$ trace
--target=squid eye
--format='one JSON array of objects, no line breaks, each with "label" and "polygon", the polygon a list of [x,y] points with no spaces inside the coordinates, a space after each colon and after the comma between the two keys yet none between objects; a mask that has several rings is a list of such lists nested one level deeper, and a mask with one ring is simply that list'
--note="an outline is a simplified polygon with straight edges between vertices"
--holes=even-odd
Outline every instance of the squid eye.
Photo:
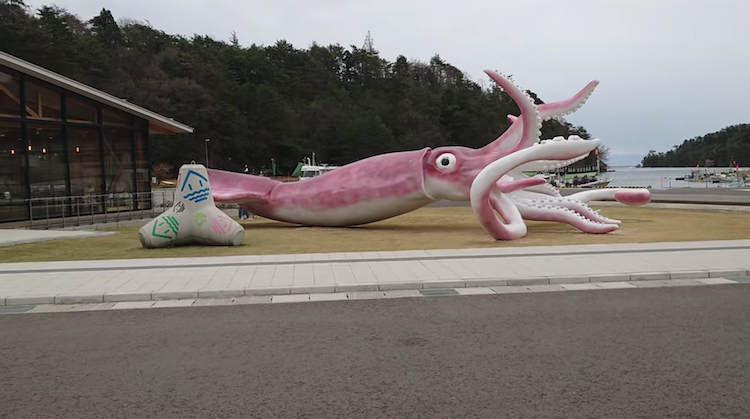
[{"label": "squid eye", "polygon": [[453,154],[449,153],[440,154],[436,160],[436,165],[438,169],[443,170],[447,170],[453,168],[456,164],[456,158]]}]

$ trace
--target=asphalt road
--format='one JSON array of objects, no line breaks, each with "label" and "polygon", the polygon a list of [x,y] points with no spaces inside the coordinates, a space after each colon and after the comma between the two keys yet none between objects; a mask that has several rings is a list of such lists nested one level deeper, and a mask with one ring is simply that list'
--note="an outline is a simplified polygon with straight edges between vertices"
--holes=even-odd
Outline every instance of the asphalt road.
[{"label": "asphalt road", "polygon": [[0,319],[0,418],[181,418],[577,418],[748,418],[750,409],[750,285],[715,286],[458,297],[443,297],[124,311],[7,315]]}]

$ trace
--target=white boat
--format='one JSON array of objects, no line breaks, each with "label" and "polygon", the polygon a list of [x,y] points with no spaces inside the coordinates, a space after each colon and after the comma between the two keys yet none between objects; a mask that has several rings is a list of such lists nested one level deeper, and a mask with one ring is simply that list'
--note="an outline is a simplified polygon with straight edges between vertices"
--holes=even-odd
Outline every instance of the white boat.
[{"label": "white boat", "polygon": [[338,166],[334,166],[322,165],[321,166],[315,165],[303,165],[301,169],[301,174],[298,179],[301,181],[309,179],[323,174],[338,168]]},{"label": "white boat", "polygon": [[579,184],[578,187],[583,188],[603,188],[607,186],[613,180],[610,178],[600,178],[596,177],[594,181],[585,183],[586,184]]},{"label": "white boat", "polygon": [[314,177],[319,176],[326,173],[336,169],[341,166],[333,166],[326,164],[322,164],[318,165],[315,161],[315,153],[313,153],[312,158],[306,158],[306,164],[301,167],[301,173],[298,179],[300,181],[307,180]]}]

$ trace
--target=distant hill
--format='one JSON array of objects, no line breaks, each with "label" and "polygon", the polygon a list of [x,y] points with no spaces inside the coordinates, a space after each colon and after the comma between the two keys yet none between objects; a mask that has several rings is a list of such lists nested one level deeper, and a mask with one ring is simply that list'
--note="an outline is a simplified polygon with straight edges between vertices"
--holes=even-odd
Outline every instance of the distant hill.
[{"label": "distant hill", "polygon": [[717,132],[686,140],[680,145],[675,145],[671,150],[664,152],[658,152],[652,150],[641,160],[642,167],[665,167],[710,166],[724,167],[736,165],[745,166],[750,166],[750,124],[740,124],[727,127]]}]

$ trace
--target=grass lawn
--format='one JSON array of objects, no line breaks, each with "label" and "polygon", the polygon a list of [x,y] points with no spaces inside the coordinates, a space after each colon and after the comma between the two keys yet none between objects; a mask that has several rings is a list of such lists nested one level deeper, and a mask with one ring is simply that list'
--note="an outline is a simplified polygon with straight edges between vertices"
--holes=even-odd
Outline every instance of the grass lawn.
[{"label": "grass lawn", "polygon": [[245,243],[237,247],[191,247],[156,249],[142,249],[137,235],[138,227],[103,229],[120,233],[112,236],[51,241],[0,248],[0,261],[9,262],[120,259],[306,253],[349,252],[459,248],[505,247],[556,245],[636,243],[675,241],[750,239],[750,213],[722,211],[680,210],[640,207],[607,207],[602,208],[603,215],[624,221],[620,229],[612,233],[600,235],[584,234],[565,224],[546,222],[527,222],[529,232],[525,238],[512,241],[494,241],[482,228],[469,207],[425,208],[388,220],[360,227],[346,228],[301,227],[260,218],[242,222],[246,230]]}]

